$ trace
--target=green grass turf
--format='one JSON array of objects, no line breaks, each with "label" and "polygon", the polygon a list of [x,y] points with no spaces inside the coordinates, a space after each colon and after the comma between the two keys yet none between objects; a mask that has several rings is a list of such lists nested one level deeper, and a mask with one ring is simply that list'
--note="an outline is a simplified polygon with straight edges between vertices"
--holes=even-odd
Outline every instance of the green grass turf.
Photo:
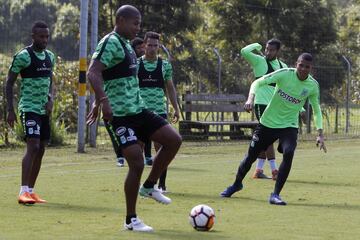
[{"label": "green grass turf", "polygon": [[[360,235],[360,183],[359,179],[360,165],[358,160],[360,140],[328,142],[328,154],[321,153],[312,142],[300,142],[295,157],[292,170],[282,193],[283,199],[288,202],[288,206],[274,206],[267,203],[268,197],[274,186],[273,180],[254,180],[250,178],[254,168],[249,173],[244,182],[246,188],[229,199],[221,199],[218,194],[233,181],[237,167],[247,148],[247,142],[209,143],[184,143],[168,172],[168,186],[173,203],[167,206],[159,204],[150,199],[138,199],[138,216],[155,229],[154,233],[136,233],[123,230],[125,211],[123,184],[127,169],[115,167],[115,156],[110,149],[88,149],[86,154],[76,154],[74,146],[65,148],[49,148],[46,153],[36,188],[37,192],[50,203],[25,207],[16,202],[19,188],[21,160],[24,150],[20,148],[10,150],[0,149],[0,239],[173,239],[178,240],[207,239],[357,239]],[[188,222],[188,214],[192,207],[200,203],[209,205],[215,210],[216,221],[212,232],[198,232],[192,229]],[[147,176],[150,168],[145,168],[143,179]],[[269,168],[267,164],[264,171],[269,174]]]}]

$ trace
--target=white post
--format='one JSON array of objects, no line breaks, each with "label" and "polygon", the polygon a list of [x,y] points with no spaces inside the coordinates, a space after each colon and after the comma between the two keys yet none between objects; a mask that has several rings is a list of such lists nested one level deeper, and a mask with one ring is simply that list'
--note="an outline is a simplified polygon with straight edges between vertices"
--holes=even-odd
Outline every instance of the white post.
[{"label": "white post", "polygon": [[88,17],[88,0],[81,0],[80,24],[80,36],[79,59],[79,73],[78,96],[78,118],[77,125],[78,137],[78,141],[77,152],[81,153],[85,152],[85,130],[86,102],[86,81],[87,59],[87,39]]},{"label": "white post", "polygon": [[[90,51],[91,55],[93,54],[97,45],[98,39],[98,0],[92,0],[91,22],[91,35],[90,44],[91,42]],[[96,147],[97,123],[90,125],[89,130],[89,143],[90,147]],[[90,88],[90,97],[89,102],[90,108],[95,100],[95,95],[93,90],[91,86]]]},{"label": "white post", "polygon": [[345,132],[348,133],[350,125],[350,112],[349,108],[350,100],[350,88],[351,83],[350,79],[351,69],[351,65],[348,59],[343,55],[342,56],[347,65],[347,80],[346,97],[346,119]]}]

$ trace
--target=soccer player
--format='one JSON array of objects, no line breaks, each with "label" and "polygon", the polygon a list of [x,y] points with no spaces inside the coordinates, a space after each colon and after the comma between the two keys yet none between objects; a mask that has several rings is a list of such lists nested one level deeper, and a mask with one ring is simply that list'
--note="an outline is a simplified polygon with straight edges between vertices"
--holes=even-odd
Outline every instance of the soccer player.
[{"label": "soccer player", "polygon": [[20,99],[18,105],[18,109],[24,133],[25,133],[26,151],[22,161],[22,173],[20,193],[19,192],[18,203],[23,204],[46,203],[46,200],[42,199],[35,193],[34,188],[40,169],[46,145],[50,137],[50,126],[49,117],[52,111],[53,104],[52,93],[52,74],[55,61],[53,53],[46,49],[49,38],[49,29],[46,23],[38,21],[33,24],[32,31],[32,44],[19,51],[14,57],[8,73],[6,85],[7,110],[8,112],[7,122],[13,128],[16,121],[16,116],[13,104],[13,87],[19,73],[21,74],[20,91]]},{"label": "soccer player", "polygon": [[132,47],[135,51],[137,58],[138,58],[144,55],[145,54],[145,50],[144,41],[143,39],[139,37],[135,37],[132,41],[131,39],[131,45]]},{"label": "soccer player", "polygon": [[[145,47],[144,40],[138,37],[137,37],[131,41],[131,44],[133,48],[135,51],[137,58],[139,58],[145,54]],[[152,161],[151,146],[152,144],[150,140],[149,139],[144,142],[144,154],[145,156],[144,161],[145,165],[150,166],[152,166],[153,160]]]},{"label": "soccer player", "polygon": [[[254,43],[247,46],[241,49],[241,54],[250,64],[253,69],[254,74],[256,79],[282,68],[287,68],[287,65],[283,62],[277,59],[281,46],[281,42],[277,39],[272,39],[267,41],[265,49],[265,56],[263,56],[261,52],[262,46],[258,43]],[[278,172],[275,159],[275,153],[273,143],[267,149],[259,154],[256,169],[253,175],[253,178],[258,179],[268,179],[268,176],[264,175],[263,169],[266,159],[267,159],[270,165],[273,180],[277,180],[276,179]],[[269,85],[264,85],[258,88],[255,96],[254,105],[255,103],[254,109],[257,120],[259,120],[263,113],[266,107],[269,103],[275,89],[273,84]]]},{"label": "soccer player", "polygon": [[[138,59],[138,74],[140,89],[140,93],[145,103],[147,109],[157,114],[166,120],[167,118],[167,109],[165,97],[168,97],[174,110],[173,123],[177,122],[179,118],[179,109],[177,101],[176,92],[172,79],[172,67],[170,62],[159,57],[158,56],[158,52],[160,45],[160,34],[153,32],[147,32],[144,39],[145,47],[145,55]],[[162,191],[166,192],[166,180],[167,170],[164,170],[159,180],[158,188]],[[146,149],[147,145],[151,147],[151,141],[145,144],[145,155],[149,150],[151,154],[151,149]],[[155,142],[154,144],[156,152],[160,149],[161,145]],[[145,156],[147,161],[149,161],[146,155]]]},{"label": "soccer player", "polygon": [[[145,109],[144,103],[140,95],[139,83],[137,77],[137,59],[129,40],[134,38],[140,29],[141,15],[137,8],[130,5],[123,5],[116,12],[116,21],[114,30],[103,38],[99,43],[92,58],[87,76],[95,92],[95,101],[87,118],[88,124],[92,124],[97,118],[99,108],[101,104],[103,118],[109,130],[116,140],[129,167],[124,186],[126,202],[126,219],[124,225],[125,229],[136,231],[153,231],[153,228],[147,225],[138,218],[136,212],[136,205],[138,193],[142,196],[152,198],[157,201],[166,204],[170,203],[171,199],[165,196],[154,187],[161,174],[175,156],[182,142],[181,137],[172,126],[159,116]],[[149,138],[163,145],[154,158],[153,166],[148,177],[139,190],[140,181],[144,166],[141,141]]]},{"label": "soccer player", "polygon": [[[142,38],[136,37],[130,42],[132,47],[135,52],[137,59],[145,54],[144,45],[144,41]],[[123,167],[125,162],[125,159],[122,154],[121,150],[116,142],[116,140],[110,132],[110,136],[111,140],[117,159],[116,158],[116,163],[118,167]],[[152,166],[151,147],[151,141],[147,141],[144,148],[145,150],[145,164],[151,160],[151,164],[147,164]],[[148,146],[149,144],[150,142],[150,146]]]},{"label": "soccer player", "polygon": [[309,74],[311,70],[313,61],[312,55],[308,53],[303,53],[298,58],[296,64],[296,68],[286,68],[278,70],[257,80],[252,83],[247,101],[244,107],[247,111],[251,111],[258,88],[264,85],[275,83],[276,85],[274,94],[260,119],[260,124],[255,130],[246,156],[240,164],[236,177],[235,182],[221,193],[221,197],[229,197],[236,192],[241,190],[243,187],[242,181],[261,151],[267,149],[268,146],[278,139],[283,153],[283,160],[280,166],[273,193],[271,193],[269,200],[270,204],[281,205],[286,205],[286,202],[281,199],[280,193],[286,181],[291,168],[292,161],[297,144],[298,124],[298,114],[308,97],[312,106],[314,114],[315,124],[318,131],[318,136],[316,140],[317,145],[326,152],[326,148],[324,142],[324,138],[322,126],[322,118],[319,100],[319,86],[316,80]]}]

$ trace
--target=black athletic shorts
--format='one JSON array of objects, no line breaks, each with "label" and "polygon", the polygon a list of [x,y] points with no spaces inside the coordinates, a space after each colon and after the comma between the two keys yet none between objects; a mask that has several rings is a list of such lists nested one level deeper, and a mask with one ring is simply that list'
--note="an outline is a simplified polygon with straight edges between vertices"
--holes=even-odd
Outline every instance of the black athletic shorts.
[{"label": "black athletic shorts", "polygon": [[119,147],[124,147],[136,144],[138,140],[145,142],[155,131],[169,123],[162,117],[148,110],[144,109],[141,113],[135,115],[120,117],[114,117],[111,123],[105,123],[105,125],[108,129],[109,134],[111,134],[114,139]]},{"label": "black athletic shorts", "polygon": [[28,138],[39,138],[41,141],[50,139],[50,123],[49,116],[47,115],[42,115],[32,112],[21,112],[20,115],[21,122],[25,136],[25,140]]},{"label": "black athletic shorts", "polygon": [[297,145],[297,141],[298,129],[289,127],[287,128],[269,128],[261,124],[259,124],[255,129],[252,137],[252,141],[250,143],[250,149],[254,148],[255,150],[260,152],[266,150],[268,146],[277,140],[279,140],[279,145],[278,150],[281,150],[282,153],[284,149],[296,150],[295,149]]},{"label": "black athletic shorts", "polygon": [[260,104],[256,104],[255,103],[254,108],[255,115],[258,121],[260,121],[260,119],[267,106],[268,105]]}]

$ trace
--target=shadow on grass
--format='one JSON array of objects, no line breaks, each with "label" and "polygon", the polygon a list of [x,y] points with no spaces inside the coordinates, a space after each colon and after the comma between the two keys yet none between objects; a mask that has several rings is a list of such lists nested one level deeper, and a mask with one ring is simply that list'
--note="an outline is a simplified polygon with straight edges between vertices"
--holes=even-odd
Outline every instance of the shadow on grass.
[{"label": "shadow on grass", "polygon": [[286,181],[290,183],[305,184],[315,185],[324,186],[334,186],[345,187],[349,187],[358,186],[358,184],[352,183],[342,183],[326,182],[314,181],[296,180],[290,180],[290,179]]},{"label": "shadow on grass", "polygon": [[293,206],[310,207],[324,208],[331,209],[336,209],[347,210],[356,211],[360,211],[360,205],[356,205],[344,203],[333,203],[329,204],[323,203],[324,204],[308,203],[298,203],[294,202],[296,203],[289,203],[289,206]]},{"label": "shadow on grass", "polygon": [[40,206],[42,207],[49,208],[59,210],[77,212],[108,212],[115,213],[113,212],[118,212],[122,209],[116,208],[105,207],[93,206],[78,205],[66,203],[56,203],[52,202]]},{"label": "shadow on grass", "polygon": [[173,240],[182,239],[186,240],[195,239],[229,239],[229,237],[224,235],[222,235],[220,231],[213,230],[208,232],[192,231],[194,232],[187,232],[175,230],[161,230],[159,231],[155,231],[153,234],[158,236],[158,239],[175,239]]},{"label": "shadow on grass", "polygon": [[[175,171],[184,172],[197,172],[198,174],[199,170],[198,168],[191,167],[193,168],[189,167],[190,168],[175,166],[171,166],[168,168],[172,171],[177,172]],[[210,171],[202,168],[201,170],[202,174],[204,172],[208,172]]]}]

